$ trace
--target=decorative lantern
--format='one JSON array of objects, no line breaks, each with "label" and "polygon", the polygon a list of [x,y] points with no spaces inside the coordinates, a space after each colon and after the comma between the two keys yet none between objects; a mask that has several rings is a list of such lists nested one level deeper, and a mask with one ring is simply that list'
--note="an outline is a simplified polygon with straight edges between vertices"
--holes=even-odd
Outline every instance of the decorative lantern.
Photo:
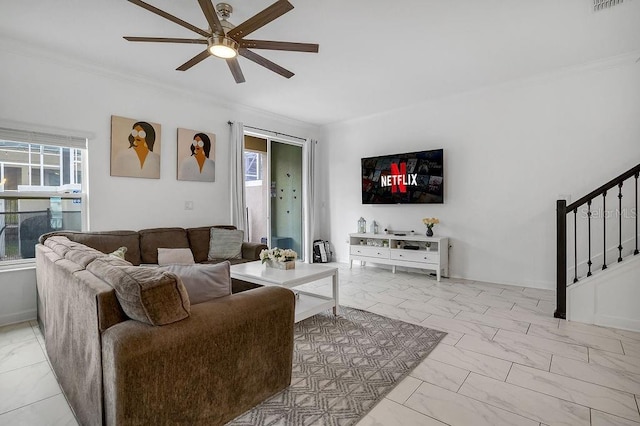
[{"label": "decorative lantern", "polygon": [[362,233],[362,234],[366,233],[366,221],[363,217],[360,217],[359,221],[358,219],[358,233]]},{"label": "decorative lantern", "polygon": [[378,234],[378,230],[379,230],[377,222],[374,220],[370,227],[370,233],[377,234]]}]

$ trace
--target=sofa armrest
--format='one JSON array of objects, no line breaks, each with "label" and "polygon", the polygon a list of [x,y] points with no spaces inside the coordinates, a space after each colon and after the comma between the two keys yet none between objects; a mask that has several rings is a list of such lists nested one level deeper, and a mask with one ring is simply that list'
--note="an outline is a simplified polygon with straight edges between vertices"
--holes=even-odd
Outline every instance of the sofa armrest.
[{"label": "sofa armrest", "polygon": [[261,243],[243,242],[242,247],[242,258],[252,260],[259,260],[260,252],[264,249],[268,249],[267,245]]},{"label": "sofa armrest", "polygon": [[115,325],[103,333],[103,363],[105,414],[106,424],[223,424],[281,390],[290,385],[293,352],[294,296],[290,290],[278,287],[263,287],[192,306],[190,318],[166,326],[156,327],[134,321],[128,321]]}]

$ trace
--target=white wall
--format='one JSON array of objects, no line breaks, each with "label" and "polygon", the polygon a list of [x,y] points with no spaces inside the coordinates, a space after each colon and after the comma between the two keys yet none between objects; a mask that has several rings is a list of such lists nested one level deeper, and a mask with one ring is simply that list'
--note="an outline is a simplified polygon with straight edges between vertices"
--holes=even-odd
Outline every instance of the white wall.
[{"label": "white wall", "polygon": [[[318,127],[236,105],[223,105],[194,93],[185,93],[175,89],[156,85],[139,78],[114,74],[86,64],[4,40],[0,42],[0,87],[2,98],[0,105],[0,119],[18,121],[94,133],[96,137],[89,141],[89,221],[91,230],[137,229],[166,226],[186,227],[230,223],[229,156],[229,120],[297,136],[317,138]],[[151,121],[162,125],[161,179],[141,179],[110,176],[110,115],[115,115]],[[202,130],[216,134],[216,183],[176,181],[177,127]],[[20,284],[10,284],[10,276],[0,272],[0,301],[22,288]],[[184,210],[185,201],[193,201],[193,210]],[[34,280],[25,280],[31,286]],[[5,312],[0,312],[1,319]]]},{"label": "white wall", "polygon": [[[636,57],[623,57],[526,81],[522,81],[437,100],[380,115],[328,126],[324,129],[321,174],[327,180],[320,193],[324,221],[322,228],[335,246],[338,260],[348,260],[347,234],[355,231],[359,216],[396,229],[425,231],[420,218],[436,216],[442,221],[434,228],[435,234],[451,236],[450,275],[469,279],[547,288],[555,288],[555,205],[558,194],[569,194],[575,200],[640,162],[640,64],[635,63]],[[445,149],[445,205],[369,206],[360,203],[360,157],[438,148]]]},{"label": "white wall", "polygon": [[[241,121],[245,124],[304,137],[316,136],[318,127],[234,105],[220,105],[195,93],[186,93],[152,84],[141,79],[136,79],[105,72],[98,68],[81,65],[67,58],[38,57],[39,52],[27,49],[20,51],[21,46],[2,43],[0,47],[0,90],[3,100],[0,106],[0,118],[91,132],[97,136],[89,142],[90,224],[92,230],[133,229],[169,225],[192,226],[230,222],[229,195],[229,128],[227,121]],[[162,124],[161,179],[110,177],[110,115],[142,119]],[[176,181],[176,139],[178,127],[208,131],[216,134],[216,183]],[[186,211],[183,205],[186,200],[194,201],[194,210]]]},{"label": "white wall", "polygon": [[36,303],[35,268],[25,268],[21,269],[0,271],[0,326],[32,319],[36,319]]}]

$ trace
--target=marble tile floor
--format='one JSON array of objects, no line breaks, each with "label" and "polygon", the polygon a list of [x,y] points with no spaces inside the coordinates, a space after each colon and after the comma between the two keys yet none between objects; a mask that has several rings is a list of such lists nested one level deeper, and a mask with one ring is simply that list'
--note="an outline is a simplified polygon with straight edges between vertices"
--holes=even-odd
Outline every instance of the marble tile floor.
[{"label": "marble tile floor", "polygon": [[[568,322],[553,318],[555,291],[445,278],[439,284],[433,276],[424,273],[399,271],[395,274],[386,269],[335,264],[340,268],[340,303],[386,316],[446,331],[448,335],[423,362],[360,421],[357,426],[468,425],[547,425],[640,426],[640,333]],[[76,425],[75,419],[60,390],[45,355],[42,337],[35,323],[31,321],[0,328],[0,425]],[[331,291],[330,280],[322,280],[298,288],[328,296]]]}]

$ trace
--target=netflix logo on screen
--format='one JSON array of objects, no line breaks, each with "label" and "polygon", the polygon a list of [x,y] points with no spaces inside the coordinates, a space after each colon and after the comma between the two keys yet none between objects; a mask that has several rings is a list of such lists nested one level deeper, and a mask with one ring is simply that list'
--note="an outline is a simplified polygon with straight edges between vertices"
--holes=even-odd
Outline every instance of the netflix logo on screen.
[{"label": "netflix logo on screen", "polygon": [[443,203],[443,187],[444,183],[443,164],[443,149],[424,151],[365,158],[361,159],[362,173],[362,204],[397,204],[420,203]]},{"label": "netflix logo on screen", "polygon": [[407,185],[417,185],[417,174],[406,174],[406,163],[402,162],[399,167],[394,163],[391,164],[391,175],[382,176],[381,183],[383,187],[387,186],[391,187],[391,192],[394,193],[398,191],[403,193],[407,193]]}]

